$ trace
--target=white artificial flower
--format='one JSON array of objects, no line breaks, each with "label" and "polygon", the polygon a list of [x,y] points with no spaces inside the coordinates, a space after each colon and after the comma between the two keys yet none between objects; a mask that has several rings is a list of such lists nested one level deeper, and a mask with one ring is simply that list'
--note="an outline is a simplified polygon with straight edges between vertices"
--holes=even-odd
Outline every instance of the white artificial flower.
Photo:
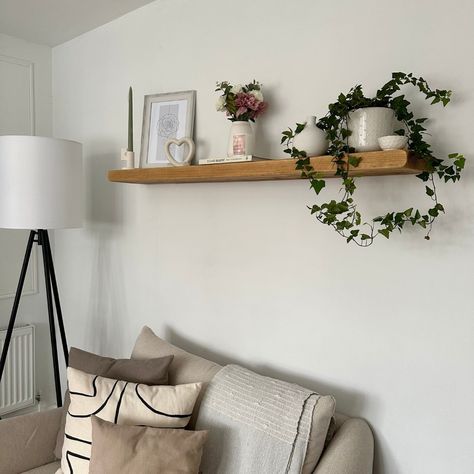
[{"label": "white artificial flower", "polygon": [[216,105],[216,110],[219,111],[225,111],[225,98],[224,96],[220,96],[217,100]]},{"label": "white artificial flower", "polygon": [[237,84],[237,85],[232,87],[231,91],[233,94],[237,94],[241,92],[242,92],[243,86],[241,84]]},{"label": "white artificial flower", "polygon": [[263,95],[261,91],[259,90],[254,90],[250,91],[250,94],[254,96],[257,100],[262,101],[263,101]]}]

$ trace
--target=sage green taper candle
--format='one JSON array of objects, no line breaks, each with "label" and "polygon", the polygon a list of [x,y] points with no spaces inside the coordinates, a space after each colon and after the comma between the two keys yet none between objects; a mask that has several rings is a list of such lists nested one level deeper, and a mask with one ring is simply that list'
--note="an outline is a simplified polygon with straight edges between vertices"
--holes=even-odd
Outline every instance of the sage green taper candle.
[{"label": "sage green taper candle", "polygon": [[129,90],[129,104],[128,125],[128,146],[127,151],[133,152],[133,96],[132,87],[130,87]]}]

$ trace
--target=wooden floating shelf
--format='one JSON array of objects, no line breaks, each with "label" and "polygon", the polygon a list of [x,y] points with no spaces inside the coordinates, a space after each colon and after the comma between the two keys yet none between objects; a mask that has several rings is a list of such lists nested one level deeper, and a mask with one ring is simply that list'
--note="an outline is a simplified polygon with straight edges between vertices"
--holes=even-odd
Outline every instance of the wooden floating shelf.
[{"label": "wooden floating shelf", "polygon": [[[108,175],[108,181],[126,183],[149,184],[184,183],[213,182],[250,181],[301,179],[301,172],[295,170],[295,159],[280,159],[249,162],[175,167],[139,168],[128,170],[109,170]],[[377,176],[417,174],[426,169],[424,161],[405,150],[393,150],[357,153],[353,155],[362,158],[357,168],[350,167],[350,176]],[[311,157],[312,166],[326,178],[335,177],[336,167],[331,156]]]}]

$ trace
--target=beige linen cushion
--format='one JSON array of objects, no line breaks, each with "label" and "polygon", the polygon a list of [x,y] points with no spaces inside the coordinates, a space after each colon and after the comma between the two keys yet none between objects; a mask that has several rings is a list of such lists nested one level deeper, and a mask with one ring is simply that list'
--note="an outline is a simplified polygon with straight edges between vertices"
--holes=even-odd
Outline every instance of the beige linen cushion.
[{"label": "beige linen cushion", "polygon": [[89,474],[154,474],[158,473],[175,474],[198,474],[203,448],[207,435],[207,431],[188,431],[176,429],[167,429],[133,426],[119,426],[92,416],[92,449]]},{"label": "beige linen cushion", "polygon": [[135,344],[131,357],[132,359],[146,359],[173,355],[174,357],[169,367],[169,383],[173,385],[185,383],[199,382],[203,383],[203,387],[196,403],[191,421],[188,427],[194,428],[199,408],[207,383],[211,381],[214,376],[221,368],[221,366],[208,360],[187,352],[169,343],[155,335],[149,327],[145,326],[141,331]]},{"label": "beige linen cushion", "polygon": [[131,357],[131,359],[146,359],[173,355],[174,357],[169,367],[169,383],[173,385],[182,383],[199,382],[209,382],[221,368],[221,366],[213,362],[188,352],[161,339],[148,327],[144,326],[139,335],[135,344]]},{"label": "beige linen cushion", "polygon": [[101,356],[82,350],[72,347],[69,354],[69,367],[91,374],[98,375],[112,379],[121,380],[149,385],[167,385],[169,367],[173,359],[172,355],[140,361],[128,359],[116,359]]},{"label": "beige linen cushion", "polygon": [[[152,358],[142,361],[126,359],[115,359],[101,356],[72,347],[69,354],[69,366],[73,368],[87,373],[124,381],[129,382],[141,383],[149,385],[166,385],[168,382],[168,370],[173,357],[171,354],[160,358]],[[54,453],[57,459],[61,458],[62,450],[64,439],[64,430],[66,419],[66,415],[69,405],[69,395],[66,393],[63,415],[59,429]]]},{"label": "beige linen cushion", "polygon": [[96,415],[105,420],[119,424],[169,428],[184,428],[189,422],[193,408],[201,387],[200,383],[185,384],[174,386],[151,386],[111,379],[90,374],[69,367],[67,370],[71,401],[66,420],[65,437],[62,454],[61,467],[64,474],[88,474],[92,437],[91,416]]},{"label": "beige linen cushion", "polygon": [[[149,327],[145,326],[137,338],[132,354],[132,358],[141,359],[155,357],[162,357],[166,355],[175,355],[169,369],[169,375],[170,383],[209,382],[222,367],[217,364],[187,352],[167,342],[155,335]],[[302,472],[304,474],[309,474],[313,472],[324,448],[331,420],[335,412],[335,399],[331,396],[322,396],[318,401],[314,410],[309,441]],[[205,384],[196,403],[192,419],[189,426],[194,428],[200,403],[205,390]]]},{"label": "beige linen cushion", "polygon": [[61,469],[57,469],[61,466],[59,461],[55,461],[55,462],[44,465],[27,471],[24,471],[20,474],[62,474],[62,473]]}]

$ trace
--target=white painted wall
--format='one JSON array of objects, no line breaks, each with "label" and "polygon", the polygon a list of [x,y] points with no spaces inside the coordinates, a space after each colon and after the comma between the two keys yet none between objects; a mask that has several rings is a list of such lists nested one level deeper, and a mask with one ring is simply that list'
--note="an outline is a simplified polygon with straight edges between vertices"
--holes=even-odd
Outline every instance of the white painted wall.
[{"label": "white painted wall", "polygon": [[[0,134],[33,134],[50,136],[52,127],[51,64],[51,48],[27,42],[4,34],[0,34]],[[33,323],[36,327],[36,341],[37,387],[42,397],[42,406],[47,407],[53,403],[52,364],[44,287],[43,268],[35,252],[30,264],[30,272],[25,283],[24,289],[29,294],[22,297],[17,320],[18,324]],[[6,328],[14,298],[7,296],[15,293],[29,231],[0,230],[0,328]]]},{"label": "white painted wall", "polygon": [[[220,155],[225,151],[229,122],[214,110],[216,80],[243,82],[255,78],[263,82],[271,107],[259,125],[259,155],[281,156],[280,131],[309,114],[324,115],[328,103],[356,83],[363,82],[369,94],[388,79],[392,70],[412,71],[430,80],[435,87],[455,89],[455,100],[446,110],[417,102],[417,110],[431,114],[432,143],[440,154],[459,150],[473,157],[472,126],[474,69],[472,58],[474,6],[469,0],[455,2],[366,0],[333,2],[265,0],[230,3],[213,0],[160,0],[53,50],[54,135],[85,142],[88,211],[85,229],[56,232],[56,249],[69,333],[74,344],[113,355],[127,355],[141,326],[147,323],[174,342],[222,362],[232,360],[336,396],[340,411],[367,418],[374,430],[377,444],[377,473],[471,474],[474,470],[474,416],[472,264],[474,256],[473,173],[469,163],[462,183],[439,188],[449,214],[440,220],[429,243],[417,232],[409,232],[364,250],[347,245],[330,230],[314,223],[304,206],[314,200],[305,182],[234,183],[151,186],[110,184],[105,179],[106,169],[119,167],[119,149],[126,144],[127,89],[130,84],[136,89],[135,141],[139,144],[143,94],[197,89],[197,139],[199,156]],[[363,178],[359,200],[369,214],[425,202],[421,183],[414,177]],[[331,182],[325,196],[336,193],[340,184]]]}]

